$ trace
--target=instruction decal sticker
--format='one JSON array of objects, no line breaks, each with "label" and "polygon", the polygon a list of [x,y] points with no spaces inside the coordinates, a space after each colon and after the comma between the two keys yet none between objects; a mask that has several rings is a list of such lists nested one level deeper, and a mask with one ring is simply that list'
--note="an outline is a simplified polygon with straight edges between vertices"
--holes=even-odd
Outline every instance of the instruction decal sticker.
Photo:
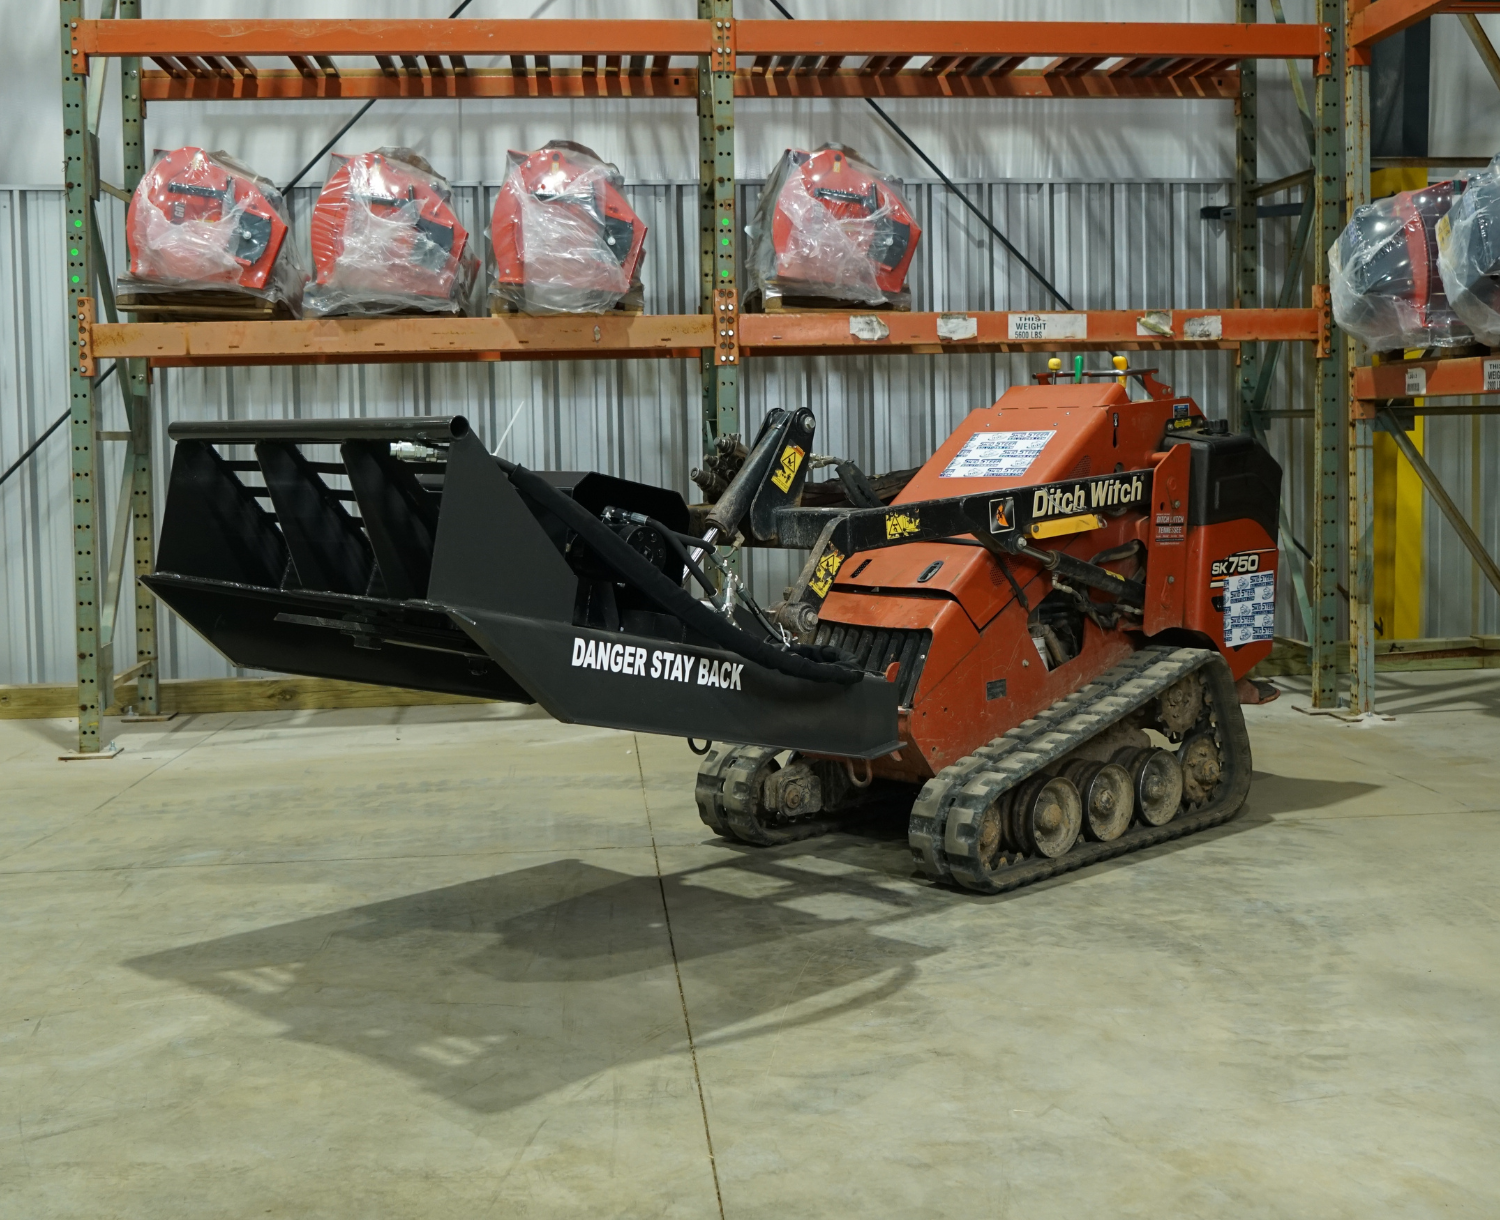
[{"label": "instruction decal sticker", "polygon": [[1236,647],[1246,644],[1272,640],[1275,612],[1275,571],[1268,570],[1226,576],[1223,583],[1224,619],[1224,640],[1227,645]]},{"label": "instruction decal sticker", "polygon": [[1023,476],[1056,433],[1056,429],[1006,432],[985,431],[972,435],[942,473],[941,478],[1009,478]]}]

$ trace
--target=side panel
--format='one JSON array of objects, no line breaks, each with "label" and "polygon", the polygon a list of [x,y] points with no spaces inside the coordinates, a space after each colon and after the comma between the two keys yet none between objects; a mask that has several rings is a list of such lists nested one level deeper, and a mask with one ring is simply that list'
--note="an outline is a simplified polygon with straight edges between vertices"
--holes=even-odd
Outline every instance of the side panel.
[{"label": "side panel", "polygon": [[910,719],[910,735],[933,771],[946,766],[1022,722],[1087,683],[1134,651],[1134,643],[1120,632],[1102,633],[1092,622],[1086,622],[1081,654],[1049,672],[1042,663],[1026,627],[1026,613],[1018,603],[1012,603],[986,628],[973,651],[941,681],[919,698]]},{"label": "side panel", "polygon": [[978,641],[979,634],[958,603],[946,597],[921,598],[884,595],[835,593],[825,602],[824,621],[888,630],[930,630],[932,639],[914,697],[917,702],[956,665],[965,659]]},{"label": "side panel", "polygon": [[455,442],[450,449],[432,561],[428,600],[461,609],[477,607],[564,622],[571,620],[578,581],[554,543],[483,445],[471,434]]},{"label": "side panel", "polygon": [[[977,627],[987,623],[1014,594],[995,560],[986,549],[943,541],[911,544],[851,555],[840,570],[835,583],[835,594],[867,595],[899,590],[915,596],[955,598]],[[1011,561],[1012,572],[1020,582],[1033,575],[1036,569]],[[825,609],[824,616],[843,622],[838,613]]]},{"label": "side panel", "polygon": [[[1270,634],[1273,620],[1278,553],[1274,541],[1258,523],[1242,519],[1193,529],[1189,539],[1187,562],[1187,596],[1185,626],[1208,637],[1223,652],[1236,681],[1270,654],[1273,644]],[[1265,638],[1236,644],[1229,637],[1242,638],[1247,634],[1258,634]],[[1234,625],[1230,634],[1225,631],[1226,598]]]},{"label": "side panel", "polygon": [[1050,672],[1044,667],[1027,630],[1028,612],[1013,599],[979,633],[956,600],[940,597],[921,598],[835,591],[825,605],[825,619],[874,627],[932,630],[932,643],[910,712],[903,715],[901,736],[905,744],[898,759],[880,758],[873,763],[876,774],[895,779],[924,779],[1091,680],[1135,649],[1132,640],[1119,632],[1105,634],[1090,622],[1085,624],[1083,648],[1079,655]]},{"label": "side panel", "polygon": [[1188,496],[1190,468],[1189,451],[1185,445],[1168,451],[1166,458],[1158,465],[1153,483],[1153,502],[1146,522],[1148,555],[1143,627],[1148,636],[1183,625],[1188,537]]}]

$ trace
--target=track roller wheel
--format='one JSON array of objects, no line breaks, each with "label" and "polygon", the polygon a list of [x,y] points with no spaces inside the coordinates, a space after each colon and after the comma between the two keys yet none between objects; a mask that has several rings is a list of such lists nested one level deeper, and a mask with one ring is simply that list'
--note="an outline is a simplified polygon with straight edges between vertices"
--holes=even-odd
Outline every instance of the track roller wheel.
[{"label": "track roller wheel", "polygon": [[[703,821],[723,836],[756,846],[776,846],[824,833],[836,826],[835,820],[829,816],[790,817],[766,804],[766,781],[781,769],[777,747],[743,745],[727,747],[725,756],[716,759],[712,754],[701,768],[698,787],[700,812]],[[709,819],[716,816],[719,825]]]},{"label": "track roller wheel", "polygon": [[1175,817],[1182,802],[1183,792],[1183,774],[1177,759],[1171,752],[1154,748],[1120,750],[1112,761],[1124,767],[1131,779],[1137,814],[1144,825],[1164,826]]},{"label": "track roller wheel", "polygon": [[741,747],[720,743],[712,746],[699,767],[695,784],[695,798],[701,821],[715,833],[724,839],[733,840],[737,837],[729,827],[722,803],[722,793],[725,769],[732,763],[734,754]]},{"label": "track roller wheel", "polygon": [[981,815],[976,826],[975,847],[978,863],[988,873],[1011,863],[1006,849],[1011,848],[1019,860],[1019,844],[1013,837],[1011,826],[1011,815],[1014,792],[1006,791],[989,804]]},{"label": "track roller wheel", "polygon": [[1177,754],[1182,775],[1183,797],[1193,806],[1201,805],[1210,799],[1222,776],[1223,762],[1219,746],[1212,731],[1196,733],[1184,742]]},{"label": "track roller wheel", "polygon": [[1117,763],[1078,761],[1065,768],[1064,774],[1077,788],[1082,802],[1084,835],[1089,841],[1107,842],[1118,838],[1130,825],[1135,806],[1132,780],[1127,770]]},{"label": "track roller wheel", "polygon": [[739,747],[725,771],[721,802],[725,820],[734,837],[744,842],[767,847],[783,840],[775,834],[771,824],[771,813],[765,808],[763,800],[764,780],[780,768],[776,750],[765,747]]},{"label": "track roller wheel", "polygon": [[1027,853],[1054,859],[1063,855],[1077,840],[1082,824],[1082,803],[1078,788],[1068,778],[1043,774],[1032,778],[1020,786],[1014,799],[1014,823],[1019,829],[1022,844]]}]

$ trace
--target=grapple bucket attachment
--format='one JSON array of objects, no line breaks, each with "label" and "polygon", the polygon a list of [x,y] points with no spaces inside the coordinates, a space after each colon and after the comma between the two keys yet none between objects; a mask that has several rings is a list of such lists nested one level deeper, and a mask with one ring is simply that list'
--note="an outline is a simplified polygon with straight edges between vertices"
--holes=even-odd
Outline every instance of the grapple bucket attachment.
[{"label": "grapple bucket attachment", "polygon": [[[713,643],[606,570],[563,520],[521,490],[460,416],[417,419],[179,423],[169,429],[176,446],[155,574],[143,582],[238,666],[542,705],[559,720],[719,741],[752,742],[813,753],[872,758],[896,749],[898,685],[873,672],[851,684],[788,675]],[[687,514],[677,494],[595,473],[546,472],[540,477],[596,516],[610,507],[668,522]]]}]

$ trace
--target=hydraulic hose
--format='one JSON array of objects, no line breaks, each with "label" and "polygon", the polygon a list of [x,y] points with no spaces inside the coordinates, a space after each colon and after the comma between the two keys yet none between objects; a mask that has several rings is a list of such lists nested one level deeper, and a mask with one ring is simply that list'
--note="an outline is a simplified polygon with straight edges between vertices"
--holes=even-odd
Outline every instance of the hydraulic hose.
[{"label": "hydraulic hose", "polygon": [[493,459],[524,496],[551,512],[585,541],[594,555],[624,581],[639,590],[659,608],[718,645],[758,665],[799,679],[854,685],[864,678],[864,671],[835,659],[843,654],[827,646],[793,645],[790,652],[776,647],[744,631],[694,598],[578,503],[523,466],[498,457]]}]

